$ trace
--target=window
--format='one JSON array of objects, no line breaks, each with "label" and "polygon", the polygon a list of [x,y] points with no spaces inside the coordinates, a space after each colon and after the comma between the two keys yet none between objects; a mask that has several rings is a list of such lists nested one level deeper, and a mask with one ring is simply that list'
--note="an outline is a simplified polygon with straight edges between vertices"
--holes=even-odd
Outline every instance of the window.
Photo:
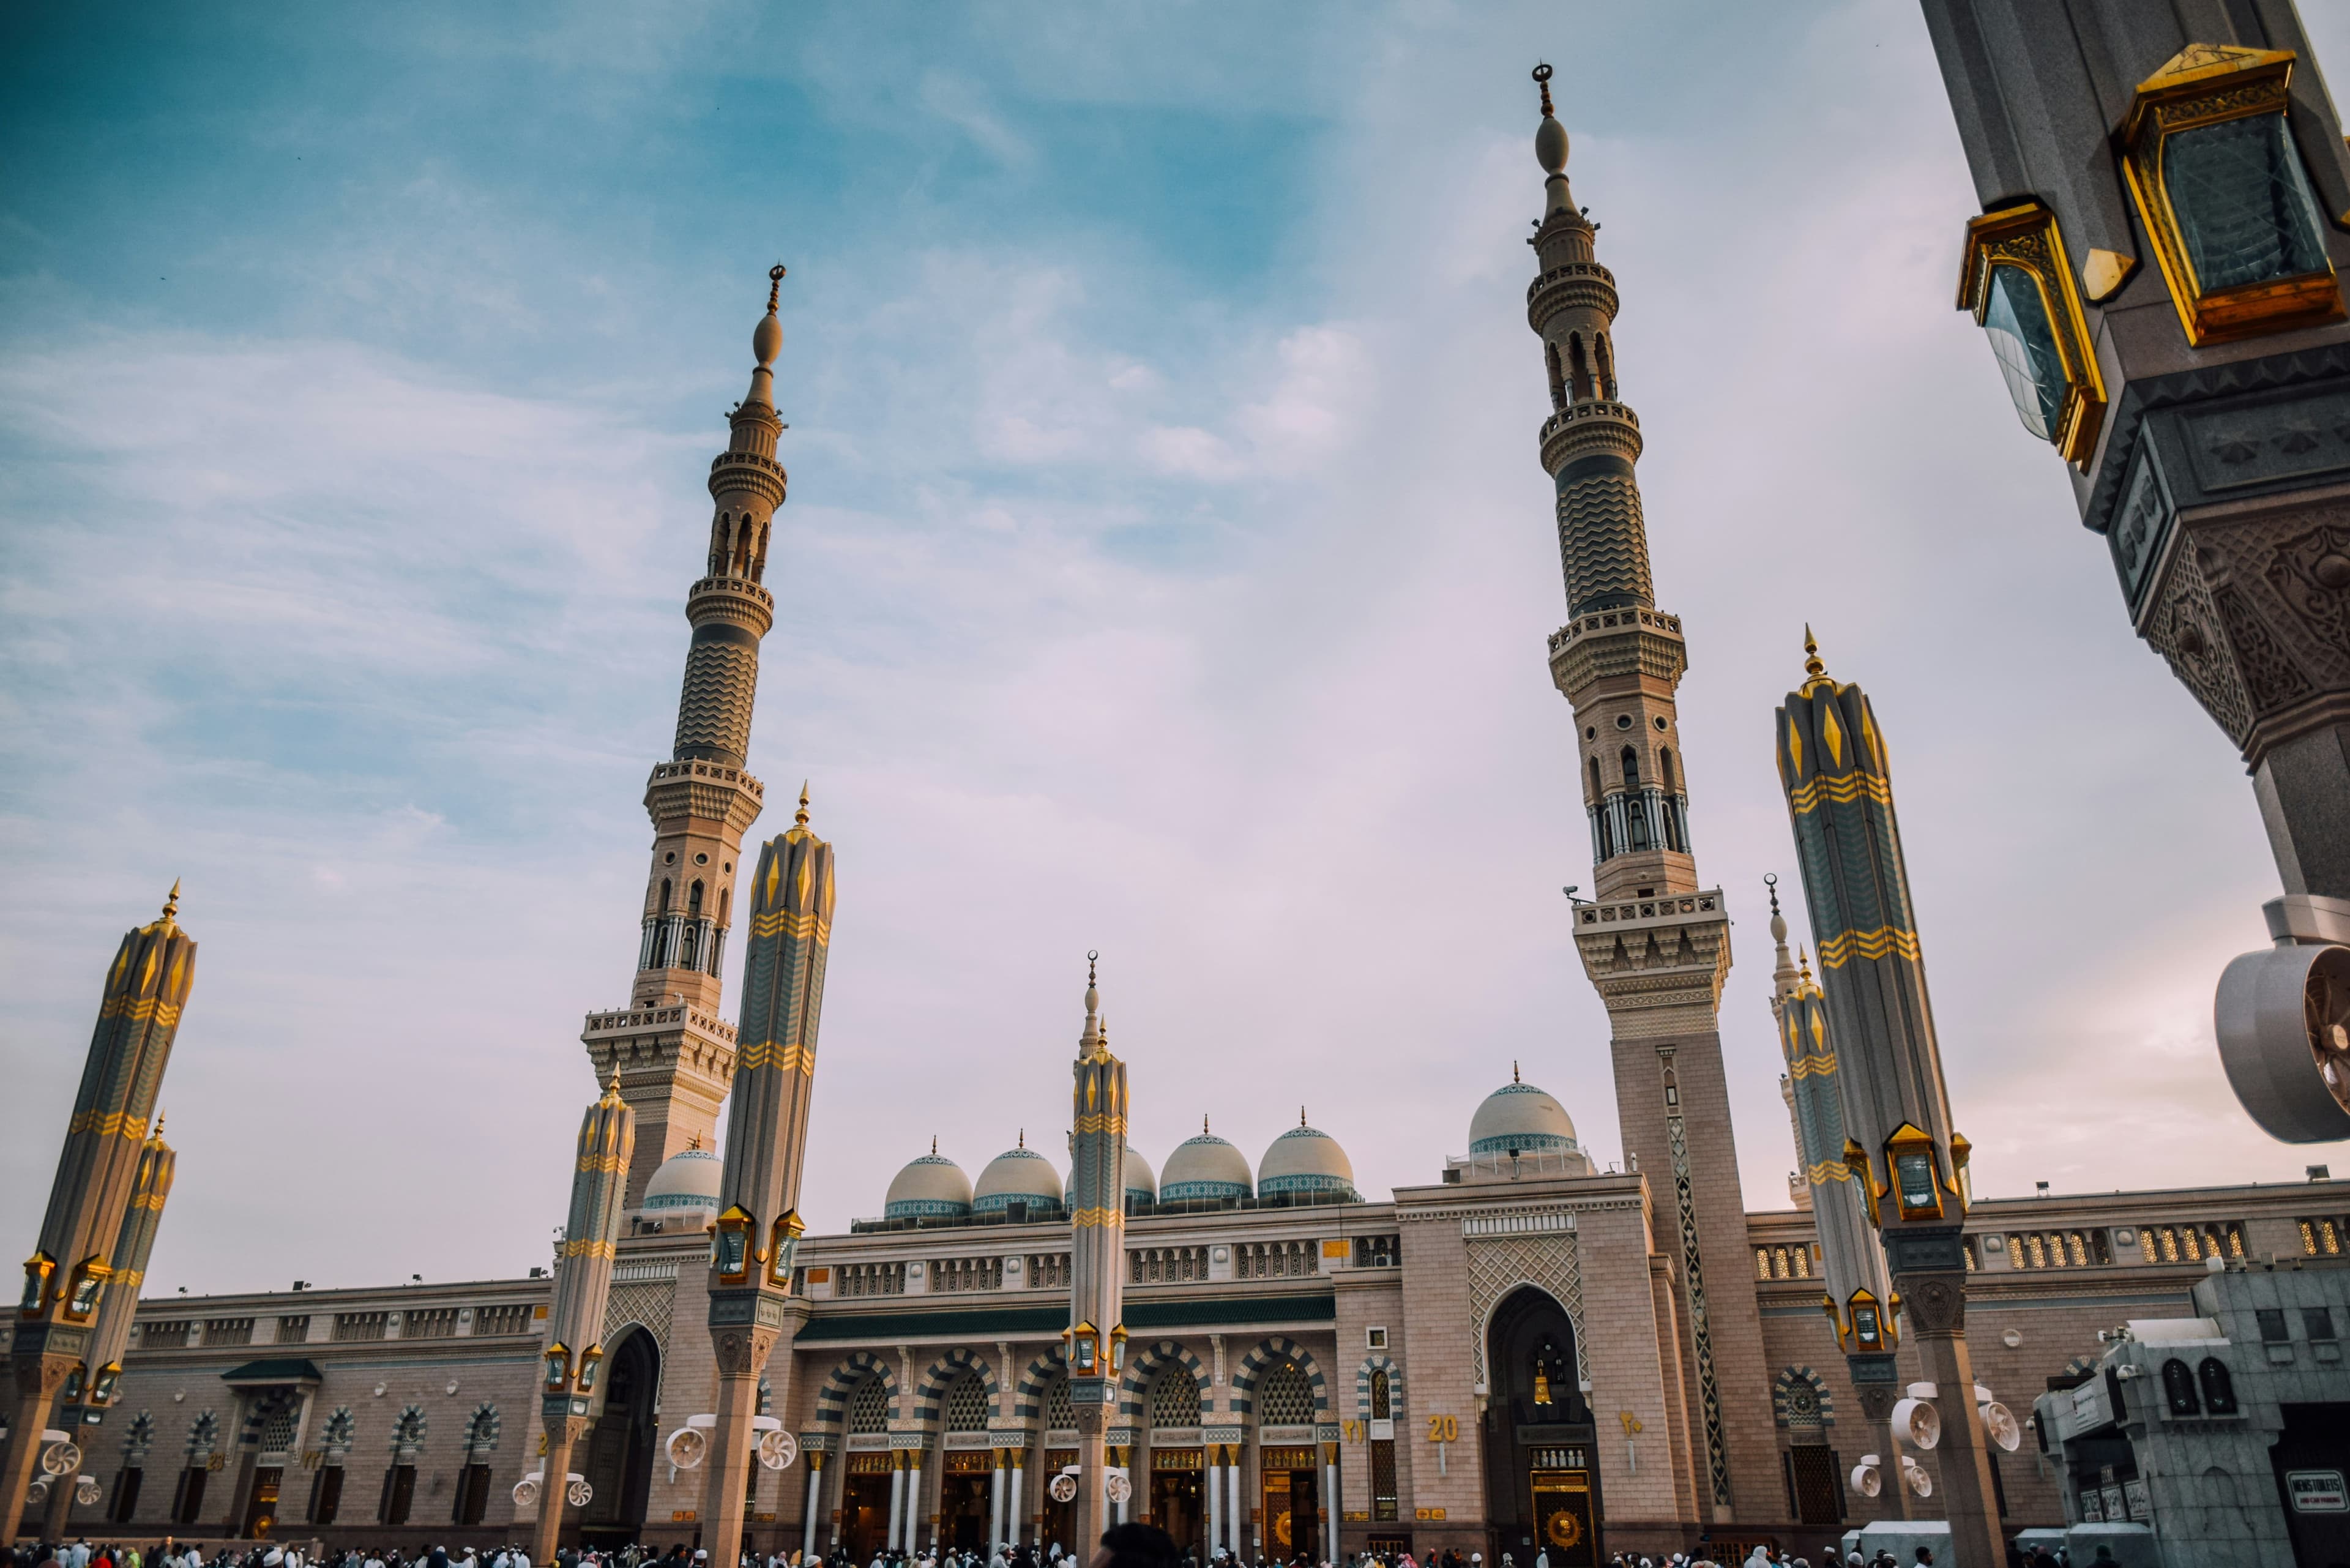
[{"label": "window", "polygon": [[976,1374],[967,1373],[948,1386],[943,1403],[944,1429],[950,1432],[977,1432],[985,1430],[988,1415],[988,1402],[985,1386]]},{"label": "window", "polygon": [[2113,1261],[2109,1234],[2103,1229],[2033,1232],[2013,1232],[2007,1239],[2008,1257],[2011,1268],[2038,1270],[2108,1264]]},{"label": "window", "polygon": [[2199,1414],[2201,1407],[2193,1374],[2182,1360],[2172,1358],[2165,1363],[2161,1372],[2167,1408],[2173,1417],[2190,1417]]},{"label": "window", "polygon": [[2214,1416],[2231,1416],[2238,1413],[2238,1405],[2232,1391],[2231,1377],[2225,1365],[2215,1357],[2207,1357],[2199,1364],[2199,1374],[2203,1397],[2210,1414]]},{"label": "window", "polygon": [[1003,1287],[1003,1269],[1002,1257],[935,1260],[931,1262],[931,1287],[933,1292],[958,1293],[997,1290]]},{"label": "window", "polygon": [[1259,1426],[1291,1426],[1310,1424],[1314,1418],[1314,1405],[1310,1386],[1301,1369],[1294,1363],[1286,1361],[1277,1364],[1263,1376],[1253,1404]]},{"label": "window", "polygon": [[531,1305],[525,1303],[498,1304],[476,1309],[474,1330],[477,1336],[511,1334],[529,1332],[532,1326]]},{"label": "window", "polygon": [[276,1343],[283,1344],[299,1343],[307,1340],[311,1320],[308,1314],[283,1315],[277,1319]]},{"label": "window", "polygon": [[1241,1243],[1234,1246],[1234,1271],[1236,1278],[1253,1279],[1310,1276],[1318,1272],[1318,1247],[1310,1241],[1284,1241],[1277,1242]]},{"label": "window", "polygon": [[1208,1276],[1207,1249],[1203,1246],[1139,1249],[1128,1250],[1129,1283],[1149,1283],[1204,1281]]},{"label": "window", "polygon": [[872,1434],[886,1431],[889,1402],[885,1386],[879,1377],[871,1377],[858,1386],[849,1400],[847,1417],[848,1431],[852,1434]]},{"label": "window", "polygon": [[202,1512],[207,1477],[206,1467],[202,1463],[192,1463],[182,1470],[177,1486],[172,1512],[173,1521],[183,1525],[196,1523]]},{"label": "window", "polygon": [[[485,1463],[467,1463],[460,1471],[452,1521],[461,1525],[478,1525],[484,1521],[491,1489],[491,1467]],[[754,1474],[759,1467],[752,1466]]]},{"label": "window", "polygon": [[[2297,1223],[2304,1256],[2338,1256],[2342,1254],[2344,1232],[2350,1225],[2334,1216],[2302,1218]],[[150,1344],[154,1331],[150,1329]]]},{"label": "window", "polygon": [[2334,1340],[2336,1336],[2329,1308],[2324,1305],[2302,1309],[2305,1337],[2314,1342],[2329,1342]]},{"label": "window", "polygon": [[2263,1343],[2272,1344],[2288,1343],[2290,1338],[2286,1314],[2282,1309],[2257,1309],[2255,1314],[2260,1334]]},{"label": "window", "polygon": [[1067,1376],[1057,1376],[1047,1385],[1043,1404],[1045,1425],[1048,1430],[1067,1430],[1075,1428],[1076,1422]]},{"label": "window", "polygon": [[331,1335],[336,1342],[379,1340],[385,1338],[388,1313],[379,1312],[336,1314]]},{"label": "window", "polygon": [[1030,1288],[1066,1287],[1069,1282],[1069,1255],[1063,1253],[1028,1255],[1025,1260],[1025,1276]]},{"label": "window", "polygon": [[856,1297],[905,1293],[904,1262],[883,1263],[853,1263],[840,1265],[836,1272],[836,1295]]},{"label": "window", "polygon": [[2207,1221],[2176,1225],[2147,1225],[2137,1228],[2142,1258],[2146,1262],[2199,1262],[2211,1256],[2241,1260],[2245,1255],[2241,1223],[2234,1221]]},{"label": "window", "polygon": [[1188,1369],[1180,1364],[1168,1367],[1153,1386],[1150,1409],[1151,1424],[1157,1428],[1187,1428],[1200,1426],[1201,1416],[1200,1396],[1195,1379]]},{"label": "window", "polygon": [[141,1344],[143,1348],[151,1350],[184,1348],[188,1343],[192,1324],[187,1320],[148,1324],[141,1330]]},{"label": "window", "polygon": [[458,1312],[454,1307],[411,1311],[404,1315],[402,1337],[408,1339],[440,1338],[454,1336],[458,1323]]},{"label": "window", "polygon": [[120,1523],[130,1522],[135,1511],[143,1477],[143,1469],[134,1466],[127,1466],[117,1474],[109,1516],[110,1521]]},{"label": "window", "polygon": [[1353,1238],[1353,1263],[1356,1268],[1395,1267],[1399,1265],[1399,1234],[1372,1235]]},{"label": "window", "polygon": [[255,1321],[252,1317],[210,1319],[204,1322],[203,1341],[208,1345],[246,1345],[251,1344]]},{"label": "window", "polygon": [[2190,45],[2140,85],[2123,132],[2126,178],[2190,344],[2221,341],[2338,318],[2343,313],[2336,280],[2324,251],[2321,216],[2290,130],[2289,82],[2296,60],[2291,52]]},{"label": "window", "polygon": [[[1374,1519],[1384,1522],[1397,1518],[1398,1497],[1393,1439],[1373,1438],[1370,1442]],[[1370,1382],[1370,1418],[1375,1421],[1391,1419],[1393,1413],[1390,1379],[1387,1370],[1374,1370]]]}]

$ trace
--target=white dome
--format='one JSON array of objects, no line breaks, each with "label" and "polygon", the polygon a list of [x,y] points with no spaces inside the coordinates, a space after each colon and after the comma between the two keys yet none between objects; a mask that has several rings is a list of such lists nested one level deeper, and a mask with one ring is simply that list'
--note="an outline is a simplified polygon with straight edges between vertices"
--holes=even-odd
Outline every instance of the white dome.
[{"label": "white dome", "polygon": [[954,1162],[934,1152],[910,1162],[891,1181],[885,1199],[885,1219],[950,1217],[966,1217],[972,1210],[972,1191],[969,1179]]},{"label": "white dome", "polygon": [[1253,1195],[1253,1183],[1248,1162],[1239,1149],[1225,1140],[1205,1131],[1180,1145],[1170,1156],[1161,1179],[1158,1196],[1160,1202],[1243,1198]]},{"label": "white dome", "polygon": [[656,1170],[645,1188],[641,1208],[652,1211],[718,1208],[723,1165],[717,1154],[691,1147],[671,1157]]},{"label": "white dome", "polygon": [[1260,1162],[1258,1187],[1260,1197],[1304,1192],[1355,1193],[1351,1163],[1341,1146],[1327,1135],[1305,1124],[1301,1123],[1277,1137]]},{"label": "white dome", "polygon": [[1149,1200],[1157,1197],[1157,1183],[1150,1164],[1129,1145],[1125,1150],[1123,1161],[1123,1184],[1125,1195],[1129,1199],[1139,1197]]},{"label": "white dome", "polygon": [[1514,1081],[1488,1096],[1471,1117],[1469,1154],[1579,1150],[1574,1124],[1559,1102],[1534,1085]]},{"label": "white dome", "polygon": [[1052,1206],[1061,1203],[1062,1180],[1051,1164],[1042,1154],[1025,1147],[1024,1143],[998,1156],[983,1170],[971,1205],[977,1213],[1003,1212],[1012,1202]]}]

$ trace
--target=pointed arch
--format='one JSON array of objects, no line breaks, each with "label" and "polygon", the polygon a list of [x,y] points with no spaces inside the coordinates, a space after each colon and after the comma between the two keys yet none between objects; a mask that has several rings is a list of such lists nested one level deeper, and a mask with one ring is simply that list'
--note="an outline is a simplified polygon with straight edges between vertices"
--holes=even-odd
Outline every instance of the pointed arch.
[{"label": "pointed arch", "polygon": [[1675,792],[1675,768],[1669,748],[1660,747],[1659,751],[1659,769],[1661,786],[1668,794]]},{"label": "pointed arch", "polygon": [[1627,745],[1621,750],[1620,762],[1624,783],[1627,788],[1638,788],[1640,782],[1638,755],[1635,747]]},{"label": "pointed arch", "polygon": [[991,1410],[998,1407],[1000,1389],[997,1376],[986,1359],[968,1347],[955,1347],[934,1360],[915,1386],[914,1419],[926,1424],[940,1419],[941,1400],[948,1386],[968,1372],[976,1375],[982,1381]]},{"label": "pointed arch", "polygon": [[1566,398],[1561,359],[1557,345],[1555,341],[1546,341],[1544,346],[1547,386],[1555,411],[1562,410],[1565,407]]},{"label": "pointed arch", "polygon": [[818,1391],[815,1409],[815,1419],[819,1426],[840,1427],[844,1421],[849,1398],[858,1386],[878,1378],[893,1412],[897,1406],[897,1383],[886,1358],[870,1350],[856,1352],[836,1366]]},{"label": "pointed arch", "polygon": [[1263,1339],[1243,1357],[1232,1375],[1230,1405],[1233,1413],[1244,1416],[1253,1414],[1255,1394],[1264,1374],[1278,1362],[1295,1363],[1305,1377],[1313,1397],[1313,1407],[1318,1419],[1329,1410],[1328,1386],[1321,1367],[1305,1347],[1287,1336],[1275,1334]]},{"label": "pointed arch", "polygon": [[1046,1386],[1057,1376],[1066,1371],[1066,1352],[1064,1346],[1055,1345],[1031,1361],[1024,1371],[1016,1386],[1014,1416],[1015,1419],[1027,1420],[1040,1416]]},{"label": "pointed arch", "polygon": [[1808,1366],[1783,1367],[1773,1383],[1772,1397],[1774,1419],[1778,1427],[1791,1428],[1825,1428],[1835,1425],[1832,1394],[1823,1377]]},{"label": "pointed arch", "polygon": [[1569,336],[1568,365],[1573,400],[1578,403],[1590,400],[1593,394],[1592,377],[1584,342],[1579,332]]},{"label": "pointed arch", "polygon": [[1198,1388],[1203,1412],[1208,1408],[1209,1376],[1197,1355],[1174,1339],[1159,1339],[1137,1354],[1129,1348],[1128,1366],[1119,1385],[1119,1409],[1122,1416],[1139,1418],[1144,1411],[1146,1396],[1161,1369],[1178,1365],[1192,1377]]},{"label": "pointed arch", "polygon": [[1387,1375],[1390,1417],[1401,1418],[1405,1408],[1405,1386],[1403,1371],[1400,1365],[1386,1355],[1375,1355],[1366,1358],[1358,1368],[1357,1381],[1357,1408],[1358,1417],[1367,1419],[1373,1415],[1373,1378],[1375,1372]]},{"label": "pointed arch", "polygon": [[1599,395],[1610,400],[1617,400],[1617,385],[1610,342],[1606,333],[1595,334],[1595,351]]}]

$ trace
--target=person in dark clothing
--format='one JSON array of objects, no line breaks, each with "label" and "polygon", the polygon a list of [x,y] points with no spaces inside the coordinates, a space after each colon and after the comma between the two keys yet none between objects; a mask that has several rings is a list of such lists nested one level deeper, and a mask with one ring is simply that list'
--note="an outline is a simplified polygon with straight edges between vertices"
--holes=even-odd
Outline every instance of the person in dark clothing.
[{"label": "person in dark clothing", "polygon": [[1157,1526],[1134,1521],[1112,1527],[1101,1536],[1100,1549],[1087,1568],[1180,1568],[1181,1555],[1169,1532]]}]

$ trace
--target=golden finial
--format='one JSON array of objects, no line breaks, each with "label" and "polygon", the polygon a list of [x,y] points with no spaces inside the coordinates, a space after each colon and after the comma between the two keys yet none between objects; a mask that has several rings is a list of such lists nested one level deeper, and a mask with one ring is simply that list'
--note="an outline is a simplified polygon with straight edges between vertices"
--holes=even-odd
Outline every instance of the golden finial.
[{"label": "golden finial", "polygon": [[689,1142],[689,1149],[697,1151],[702,1148],[702,1135],[698,1130],[690,1134]]},{"label": "golden finial", "polygon": [[151,1138],[159,1139],[162,1137],[165,1122],[165,1112],[159,1106]]},{"label": "golden finial", "polygon": [[1538,64],[1532,72],[1533,79],[1539,85],[1542,114],[1546,118],[1552,117],[1555,111],[1548,84],[1553,75],[1553,68],[1546,62]]},{"label": "golden finial", "polygon": [[1808,983],[1811,978],[1808,964],[1808,956],[1807,950],[1799,948],[1799,967],[1804,981]]},{"label": "golden finial", "polygon": [[167,923],[172,921],[176,914],[176,909],[181,889],[181,880],[176,877],[169,893],[161,912],[161,919]]},{"label": "golden finial", "polygon": [[780,263],[771,268],[768,275],[771,281],[771,286],[768,303],[768,314],[775,314],[778,308],[780,283],[786,275],[786,268]]},{"label": "golden finial", "polygon": [[1301,1104],[1299,1124],[1300,1128],[1305,1128],[1307,1125],[1305,1107]]},{"label": "golden finial", "polygon": [[608,1106],[621,1103],[620,1087],[621,1081],[619,1069],[617,1062],[599,1104]]},{"label": "golden finial", "polygon": [[1817,678],[1825,674],[1825,665],[1818,656],[1818,648],[1811,628],[1806,622],[1804,631],[1805,671],[1807,678]]},{"label": "golden finial", "polygon": [[1202,1137],[1210,1136],[1210,1127],[1208,1115],[1203,1114],[1202,1122]]},{"label": "golden finial", "polygon": [[809,820],[808,807],[810,798],[808,782],[804,779],[803,787],[798,798],[798,807],[795,816],[795,823],[797,827],[806,828]]},{"label": "golden finial", "polygon": [[1513,1085],[1522,1084],[1522,1080],[1519,1062],[1513,1058]]},{"label": "golden finial", "polygon": [[1770,905],[1773,915],[1777,915],[1780,911],[1776,892],[1777,878],[1774,873],[1766,873],[1763,879],[1769,891]]}]

